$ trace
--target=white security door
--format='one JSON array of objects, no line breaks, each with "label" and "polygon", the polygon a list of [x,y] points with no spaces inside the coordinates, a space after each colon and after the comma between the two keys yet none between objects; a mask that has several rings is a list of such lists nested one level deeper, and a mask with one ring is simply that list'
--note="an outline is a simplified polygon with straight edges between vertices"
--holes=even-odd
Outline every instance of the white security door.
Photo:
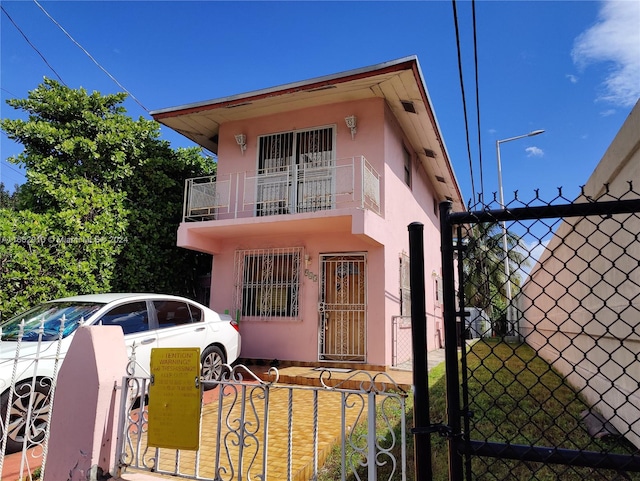
[{"label": "white security door", "polygon": [[257,192],[257,215],[272,215],[313,211],[333,208],[334,187],[333,168],[335,164],[334,139],[334,129],[330,127],[269,135],[259,137],[259,148]]},{"label": "white security door", "polygon": [[325,128],[297,133],[297,170],[298,168],[296,197],[297,207],[296,212],[310,212],[321,210],[331,209],[333,204],[333,168],[335,164],[335,158],[333,150],[333,128]]},{"label": "white security door", "polygon": [[257,193],[257,216],[286,214],[291,212],[291,202],[290,198],[291,186],[291,180],[294,168],[294,137],[292,132],[259,137],[259,151]]}]

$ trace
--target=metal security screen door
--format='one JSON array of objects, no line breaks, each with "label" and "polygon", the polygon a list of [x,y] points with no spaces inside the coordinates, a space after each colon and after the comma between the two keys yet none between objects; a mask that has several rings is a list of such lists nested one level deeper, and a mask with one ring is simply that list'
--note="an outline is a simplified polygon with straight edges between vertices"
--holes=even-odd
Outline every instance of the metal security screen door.
[{"label": "metal security screen door", "polygon": [[320,360],[331,360],[364,362],[366,354],[366,254],[338,255],[321,255],[321,275],[319,313],[320,324],[319,326]]},{"label": "metal security screen door", "polygon": [[333,204],[333,182],[332,169],[335,161],[334,148],[334,128],[329,127],[318,129],[276,134],[259,137],[258,186],[258,215],[271,215],[293,213],[330,209]]}]

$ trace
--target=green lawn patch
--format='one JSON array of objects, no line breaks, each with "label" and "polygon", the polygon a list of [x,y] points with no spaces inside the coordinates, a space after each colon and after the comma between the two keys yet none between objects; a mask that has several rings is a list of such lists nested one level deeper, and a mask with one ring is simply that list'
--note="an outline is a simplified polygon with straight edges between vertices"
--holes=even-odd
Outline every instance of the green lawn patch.
[{"label": "green lawn patch", "polygon": [[[571,386],[526,344],[509,344],[496,340],[478,342],[468,347],[467,364],[468,368],[469,410],[473,415],[470,424],[471,439],[507,443],[626,454],[638,451],[623,438],[594,439],[589,436],[581,420],[581,412],[588,408]],[[472,479],[509,480],[518,479],[547,481],[640,480],[640,473],[619,473],[615,471],[479,457],[473,456],[471,465]],[[433,424],[446,423],[445,370],[443,363],[430,371],[428,380],[430,396],[430,419]],[[431,438],[432,452],[433,481],[448,481],[448,440],[434,433]],[[413,407],[413,398],[410,394],[406,400],[407,438],[407,480],[414,480]],[[336,446],[322,469],[319,481],[333,481],[341,478],[340,467],[341,454],[340,446]],[[389,465],[378,469],[378,479],[389,479]],[[400,414],[396,412],[393,436],[400,436]],[[401,460],[400,446],[392,451],[397,463]],[[391,481],[402,480],[398,464]],[[366,437],[366,426],[356,426],[358,434]],[[366,468],[358,470],[359,479],[366,479]],[[352,473],[347,473],[347,481],[358,479]],[[353,452],[348,451],[346,456],[354,456]]]}]

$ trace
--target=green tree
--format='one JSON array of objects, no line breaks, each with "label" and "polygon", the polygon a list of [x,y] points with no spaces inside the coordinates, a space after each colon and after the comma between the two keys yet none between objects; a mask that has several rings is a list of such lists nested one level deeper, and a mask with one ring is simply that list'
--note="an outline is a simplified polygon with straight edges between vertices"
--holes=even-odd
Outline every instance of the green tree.
[{"label": "green tree", "polygon": [[0,126],[9,137],[25,146],[23,152],[7,160],[25,167],[27,182],[20,188],[18,210],[3,209],[0,213],[0,309],[11,313],[47,298],[76,293],[147,290],[192,295],[194,278],[205,263],[202,256],[176,247],[175,240],[181,212],[185,177],[212,174],[216,168],[212,158],[203,156],[198,148],[173,150],[167,142],[160,139],[159,126],[155,121],[129,118],[122,104],[126,97],[123,93],[104,95],[66,87],[53,80],[46,79],[24,99],[10,99],[9,105],[28,114],[28,119],[2,119]]},{"label": "green tree", "polygon": [[463,268],[465,305],[484,309],[492,320],[497,320],[504,315],[508,305],[507,290],[507,280],[505,272],[505,261],[509,263],[509,267],[512,298],[519,292],[521,283],[519,269],[527,265],[526,259],[523,253],[521,238],[507,230],[507,257],[504,250],[503,233],[500,223],[482,223],[471,226],[466,233],[466,245],[463,256]]},{"label": "green tree", "polygon": [[215,165],[211,159],[203,159],[199,149],[179,149],[167,155],[164,143],[157,152],[128,179],[126,188],[128,193],[127,202],[129,208],[127,236],[124,247],[119,255],[113,280],[114,290],[174,293],[196,298],[197,277],[211,270],[211,256],[200,254],[176,246],[177,229],[182,219],[185,179],[213,173]]},{"label": "green tree", "polygon": [[0,209],[15,209],[18,201],[18,186],[16,186],[16,190],[11,194],[5,187],[4,183],[0,182]]}]

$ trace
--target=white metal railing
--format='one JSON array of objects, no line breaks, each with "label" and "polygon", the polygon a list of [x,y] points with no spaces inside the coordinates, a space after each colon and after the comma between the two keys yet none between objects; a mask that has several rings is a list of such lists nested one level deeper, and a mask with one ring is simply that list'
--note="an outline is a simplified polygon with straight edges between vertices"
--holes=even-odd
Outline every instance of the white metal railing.
[{"label": "white metal railing", "polygon": [[230,219],[271,215],[292,214],[351,207],[367,209],[380,214],[381,208],[380,176],[363,155],[341,159],[332,159],[324,165],[296,165],[259,170],[254,172],[244,172],[187,179],[185,187],[183,222]]},{"label": "white metal railing", "polygon": [[[201,411],[199,449],[194,451],[150,447],[147,443],[148,409],[142,395],[140,404],[132,408],[130,391],[145,393],[151,378],[126,377],[123,382],[123,392],[116,458],[119,464],[115,474],[120,475],[122,470],[133,469],[206,481],[253,479],[292,481],[302,471],[308,473],[307,479],[316,479],[323,462],[322,456],[330,451],[329,439],[337,439],[340,446],[341,480],[350,475],[371,481],[398,479],[406,481],[406,393],[385,373],[372,374],[364,371],[353,371],[345,380],[332,380],[330,370],[318,371],[319,386],[301,386],[278,384],[279,372],[271,367],[272,382],[264,382],[243,365],[225,367],[226,371],[221,381],[203,381],[205,387],[220,387],[209,396],[204,396]],[[384,474],[378,471],[378,467],[386,464],[388,468]],[[400,417],[398,424],[392,421],[395,415]]]},{"label": "white metal railing", "polygon": [[[35,332],[37,336],[35,340],[25,341],[25,320],[21,323],[13,341],[0,341],[0,350],[3,354],[0,358],[0,367],[6,387],[0,398],[2,416],[0,420],[0,481],[7,456],[20,456],[19,473],[16,473],[19,479],[31,479],[37,468],[41,468],[40,476],[44,476],[44,466],[47,456],[49,436],[49,417],[52,410],[57,374],[62,361],[61,348],[66,316],[63,315],[55,332],[58,332],[55,340],[45,342],[51,348],[44,354],[43,338],[45,334],[45,320],[44,316]],[[51,326],[46,327],[51,330]]]}]

